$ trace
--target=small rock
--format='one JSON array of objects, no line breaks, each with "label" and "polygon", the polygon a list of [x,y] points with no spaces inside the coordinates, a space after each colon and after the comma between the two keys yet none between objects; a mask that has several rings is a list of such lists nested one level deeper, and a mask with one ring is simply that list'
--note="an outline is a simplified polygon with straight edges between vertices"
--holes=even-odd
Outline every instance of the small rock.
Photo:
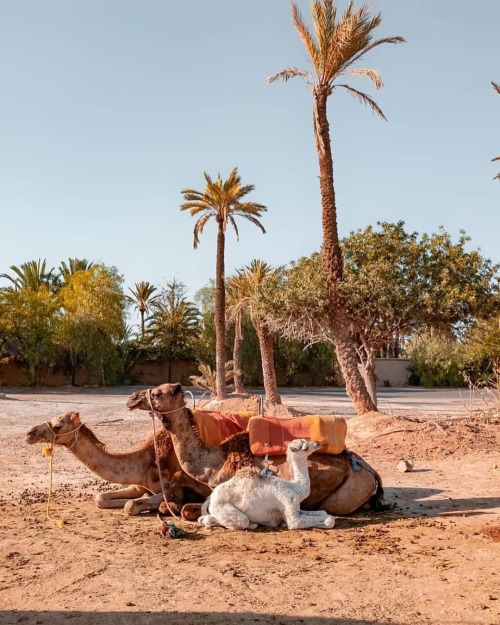
[{"label": "small rock", "polygon": [[5,393],[0,393],[0,399],[5,399],[7,398]]},{"label": "small rock", "polygon": [[407,472],[411,472],[413,469],[413,464],[412,462],[408,460],[402,459],[398,464],[396,468],[399,471],[403,473]]}]

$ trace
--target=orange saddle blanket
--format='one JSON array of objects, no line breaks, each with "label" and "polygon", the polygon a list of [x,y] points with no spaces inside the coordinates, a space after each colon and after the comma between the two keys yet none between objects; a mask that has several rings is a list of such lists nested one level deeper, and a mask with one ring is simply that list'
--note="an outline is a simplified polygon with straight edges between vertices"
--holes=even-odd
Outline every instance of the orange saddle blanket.
[{"label": "orange saddle blanket", "polygon": [[249,419],[254,413],[248,412],[241,412],[233,414],[220,413],[213,411],[195,410],[194,417],[197,426],[200,432],[200,436],[204,443],[209,446],[215,446],[219,445],[230,436],[247,430]]},{"label": "orange saddle blanket", "polygon": [[288,418],[252,417],[249,422],[250,447],[253,454],[257,456],[271,456],[286,455],[288,443],[293,439],[302,438],[321,442],[321,447],[317,453],[330,454],[339,454],[346,448],[345,441],[347,430],[347,425],[345,419],[341,417],[318,415],[310,415],[302,417]]}]

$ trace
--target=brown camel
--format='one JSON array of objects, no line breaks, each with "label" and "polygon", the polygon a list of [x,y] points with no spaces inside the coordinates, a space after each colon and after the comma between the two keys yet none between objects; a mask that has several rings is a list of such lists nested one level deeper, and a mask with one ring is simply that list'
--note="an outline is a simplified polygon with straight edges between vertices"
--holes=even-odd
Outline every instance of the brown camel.
[{"label": "brown camel", "polygon": [[[126,488],[98,494],[95,499],[98,508],[124,508],[124,513],[131,516],[147,511],[157,510],[163,497],[157,464],[155,460],[154,437],[150,437],[136,449],[118,453],[110,453],[92,431],[80,421],[79,412],[68,412],[58,416],[29,430],[26,435],[26,443],[33,444],[42,442],[65,446],[89,469],[103,479],[113,483],[131,485]],[[173,450],[171,438],[165,430],[161,429],[156,436],[157,446],[164,487],[174,480],[176,490],[168,489],[168,496],[172,495],[172,503],[178,513],[177,505],[182,505],[184,498],[199,502],[204,500],[210,493],[211,489],[191,478],[183,472]],[[185,487],[191,492],[184,492]]]},{"label": "brown camel", "polygon": [[[233,476],[238,468],[246,466],[264,467],[264,459],[251,455],[248,432],[244,432],[230,437],[219,446],[208,447],[200,440],[191,411],[186,407],[183,393],[180,384],[163,384],[152,390],[136,392],[129,397],[127,404],[128,408],[154,411],[170,434],[175,451],[183,471],[198,481],[212,488]],[[308,459],[308,463],[311,482],[311,492],[301,506],[305,509],[321,509],[332,515],[342,515],[349,514],[368,504],[372,508],[377,508],[383,495],[381,478],[371,467],[358,456],[347,450],[337,455],[315,454]],[[292,478],[284,455],[272,459],[279,476],[287,480]]]}]

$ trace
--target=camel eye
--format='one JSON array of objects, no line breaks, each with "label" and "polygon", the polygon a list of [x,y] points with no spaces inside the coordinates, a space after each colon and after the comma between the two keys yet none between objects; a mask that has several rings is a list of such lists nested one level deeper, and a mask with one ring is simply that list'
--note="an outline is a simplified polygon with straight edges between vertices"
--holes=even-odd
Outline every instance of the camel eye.
[{"label": "camel eye", "polygon": [[59,424],[52,426],[52,429],[57,432],[61,430],[63,426],[61,425],[63,424]]}]

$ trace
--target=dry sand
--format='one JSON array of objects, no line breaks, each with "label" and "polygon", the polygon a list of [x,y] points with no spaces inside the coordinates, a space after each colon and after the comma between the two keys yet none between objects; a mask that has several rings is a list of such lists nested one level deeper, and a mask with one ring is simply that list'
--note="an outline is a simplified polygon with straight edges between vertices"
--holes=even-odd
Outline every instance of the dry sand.
[{"label": "dry sand", "polygon": [[[79,410],[82,419],[112,451],[135,447],[151,433],[151,420],[142,413],[126,411],[125,400],[131,389],[96,391],[44,390],[39,392],[4,389],[8,397],[0,401],[1,444],[0,469],[2,480],[0,503],[1,546],[0,557],[0,624],[159,625],[220,625],[242,623],[304,625],[500,624],[500,426],[477,418],[452,422],[418,414],[418,420],[377,415],[350,419],[348,445],[378,469],[384,481],[388,511],[339,518],[334,530],[230,532],[222,529],[203,530],[182,539],[165,539],[160,533],[157,515],[126,518],[121,511],[98,510],[93,503],[94,494],[109,487],[83,467],[67,450],[57,449],[54,461],[54,495],[51,505],[52,516],[66,518],[62,529],[44,519],[49,476],[48,461],[41,455],[39,446],[26,446],[23,435],[31,427],[67,410]],[[412,459],[414,471],[402,474],[395,468],[401,458]]]}]

